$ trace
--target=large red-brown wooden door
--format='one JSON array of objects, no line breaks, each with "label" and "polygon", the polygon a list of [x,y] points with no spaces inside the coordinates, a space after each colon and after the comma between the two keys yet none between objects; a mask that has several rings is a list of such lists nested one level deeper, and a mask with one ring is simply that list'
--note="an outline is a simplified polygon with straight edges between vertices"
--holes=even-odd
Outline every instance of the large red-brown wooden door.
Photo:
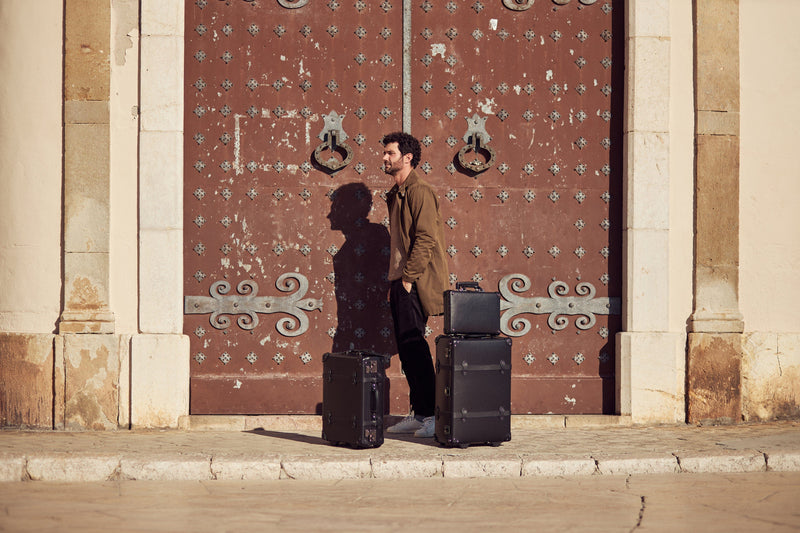
[{"label": "large red-brown wooden door", "polygon": [[[452,280],[474,280],[503,294],[504,332],[514,338],[512,408],[515,413],[613,413],[614,333],[619,330],[619,298],[621,291],[621,71],[619,43],[621,16],[610,2],[536,0],[390,1],[189,0],[186,7],[185,120],[185,333],[191,337],[191,413],[315,413],[321,400],[321,354],[352,348],[394,353],[391,321],[386,302],[387,218],[383,196],[392,183],[380,170],[381,135],[406,128],[424,142],[420,172],[437,189],[442,203]],[[407,390],[395,357],[390,371],[393,413],[407,410]],[[441,332],[441,318],[430,319],[430,342]],[[477,149],[464,147],[481,135]]]}]

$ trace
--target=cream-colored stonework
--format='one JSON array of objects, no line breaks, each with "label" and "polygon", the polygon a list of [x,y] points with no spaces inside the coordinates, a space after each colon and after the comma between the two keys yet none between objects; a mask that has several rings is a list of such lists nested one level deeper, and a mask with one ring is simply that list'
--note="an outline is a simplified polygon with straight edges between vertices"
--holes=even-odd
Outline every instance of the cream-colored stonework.
[{"label": "cream-colored stonework", "polygon": [[740,304],[745,324],[744,347],[742,365],[742,399],[743,417],[747,420],[771,419],[775,417],[800,416],[800,304],[800,210],[796,206],[800,193],[800,175],[796,154],[797,118],[800,114],[800,64],[797,60],[800,49],[800,36],[794,27],[800,16],[800,3],[793,0],[773,0],[767,4],[759,0],[740,0],[741,139],[740,174]]},{"label": "cream-colored stonework", "polygon": [[63,342],[63,348],[65,383],[65,428],[69,430],[104,430],[120,428],[120,404],[126,401],[119,396],[121,364],[128,359],[126,354],[129,349],[130,338],[126,336],[108,335],[84,335],[65,335],[58,337],[57,342]]},{"label": "cream-colored stonework", "polygon": [[53,333],[61,308],[62,86],[62,2],[57,0],[36,3],[25,0],[4,0],[0,12],[0,75],[2,87],[0,94],[0,288],[0,332]]},{"label": "cream-colored stonework", "polygon": [[112,5],[112,32],[111,93],[113,97],[110,103],[110,170],[112,180],[110,194],[111,217],[110,224],[110,301],[115,317],[115,328],[118,333],[131,334],[138,332],[138,206],[135,200],[138,193],[139,91],[139,0],[113,0]]},{"label": "cream-colored stonework", "polygon": [[760,332],[745,335],[742,365],[742,392],[743,402],[742,409],[744,419],[748,421],[765,420],[776,418],[795,418],[800,416],[800,333],[770,333]]},{"label": "cream-colored stonework", "polygon": [[625,225],[623,232],[624,275],[623,312],[623,331],[616,335],[617,412],[622,415],[629,415],[634,423],[673,422],[683,419],[683,387],[684,369],[678,349],[683,338],[680,332],[670,333],[670,226],[670,90],[670,8],[668,0],[626,2],[626,110],[624,140],[625,163],[624,174],[626,195],[624,199]]},{"label": "cream-colored stonework", "polygon": [[189,344],[188,337],[181,335],[137,335],[132,338],[130,379],[131,405],[130,415],[132,428],[177,427],[179,418],[188,413],[189,403]]}]

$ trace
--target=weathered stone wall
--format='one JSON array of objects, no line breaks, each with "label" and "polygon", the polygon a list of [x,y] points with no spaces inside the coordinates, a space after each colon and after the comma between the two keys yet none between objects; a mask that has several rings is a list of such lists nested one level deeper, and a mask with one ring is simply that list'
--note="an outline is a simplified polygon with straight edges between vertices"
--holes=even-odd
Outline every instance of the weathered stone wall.
[{"label": "weathered stone wall", "polygon": [[61,307],[62,104],[62,1],[31,2],[27,0],[3,0],[0,14],[0,147],[0,332],[53,333]]},{"label": "weathered stone wall", "polygon": [[54,335],[42,334],[14,334],[0,333],[0,427],[10,426],[23,427],[53,427],[54,355]]},{"label": "weathered stone wall", "polygon": [[740,301],[745,323],[742,358],[742,416],[747,421],[800,416],[800,254],[800,210],[796,206],[800,193],[800,171],[797,164],[797,121],[800,114],[800,61],[800,35],[796,30],[796,22],[800,17],[800,2],[793,0],[741,0],[741,145],[740,216],[741,222]]}]

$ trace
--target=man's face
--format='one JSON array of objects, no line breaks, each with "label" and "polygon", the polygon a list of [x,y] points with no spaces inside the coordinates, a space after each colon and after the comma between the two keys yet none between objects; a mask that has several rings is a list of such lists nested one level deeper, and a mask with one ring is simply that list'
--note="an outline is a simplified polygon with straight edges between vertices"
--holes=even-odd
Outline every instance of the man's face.
[{"label": "man's face", "polygon": [[383,158],[384,172],[391,175],[395,175],[407,165],[409,165],[412,158],[412,154],[401,154],[397,142],[392,142],[385,145],[383,153]]}]

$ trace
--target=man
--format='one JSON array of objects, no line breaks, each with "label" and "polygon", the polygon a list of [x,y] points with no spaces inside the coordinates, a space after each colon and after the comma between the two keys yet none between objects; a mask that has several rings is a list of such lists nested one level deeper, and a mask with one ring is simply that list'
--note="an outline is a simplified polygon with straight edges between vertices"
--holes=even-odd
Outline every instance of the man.
[{"label": "man", "polygon": [[413,433],[418,437],[433,437],[435,428],[434,412],[435,402],[435,376],[430,349],[424,335],[428,316],[443,314],[443,292],[448,287],[448,276],[444,248],[444,232],[438,200],[431,186],[419,177],[414,170],[419,162],[421,150],[419,141],[409,134],[396,132],[385,136],[382,141],[384,147],[383,158],[384,172],[394,177],[394,185],[387,195],[390,221],[390,257],[388,277],[391,284],[389,297],[400,361],[410,389],[411,414],[396,425],[387,428],[388,433]]}]

